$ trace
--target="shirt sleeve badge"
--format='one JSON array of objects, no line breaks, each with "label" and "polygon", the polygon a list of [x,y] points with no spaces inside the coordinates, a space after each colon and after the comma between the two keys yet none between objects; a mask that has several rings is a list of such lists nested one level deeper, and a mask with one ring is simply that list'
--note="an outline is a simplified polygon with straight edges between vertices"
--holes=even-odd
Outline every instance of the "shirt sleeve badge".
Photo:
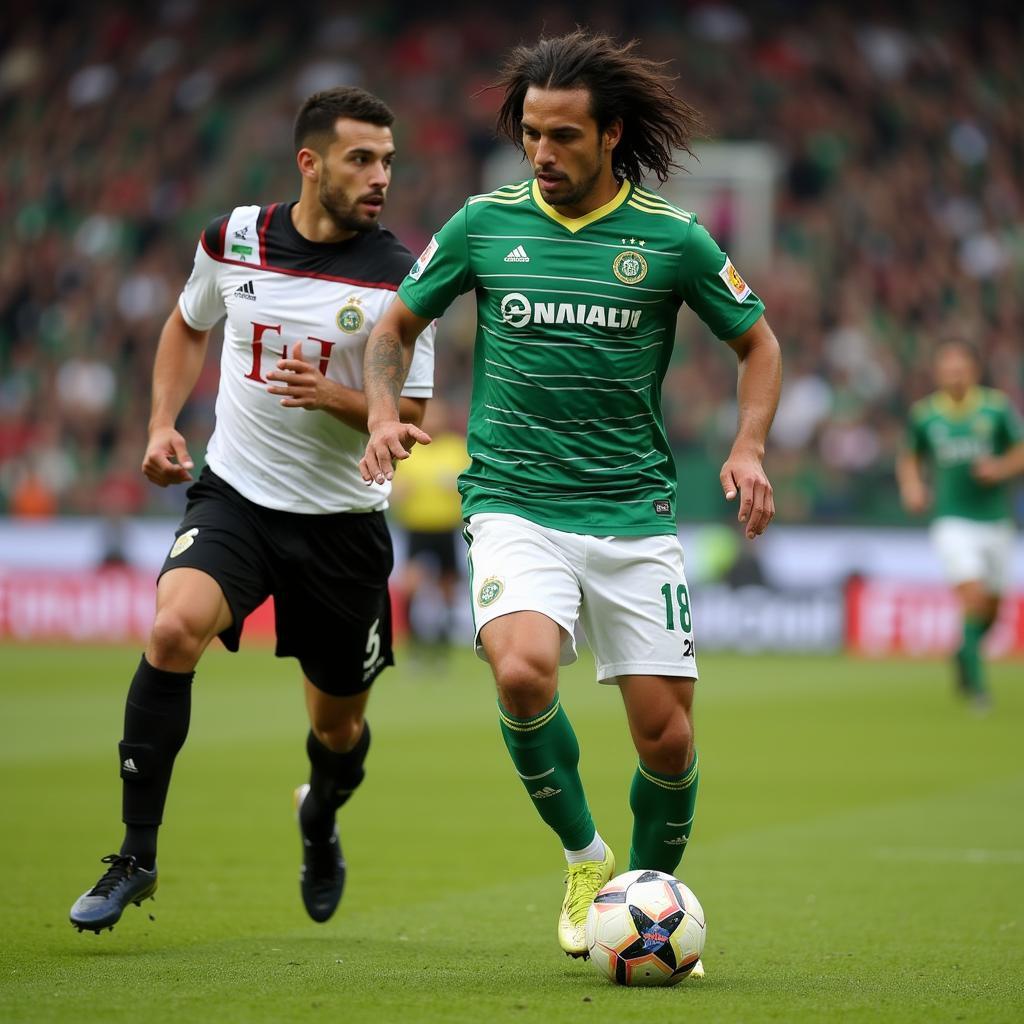
[{"label": "shirt sleeve badge", "polygon": [[723,281],[737,302],[741,303],[753,292],[739,274],[729,258],[719,272],[719,276]]}]

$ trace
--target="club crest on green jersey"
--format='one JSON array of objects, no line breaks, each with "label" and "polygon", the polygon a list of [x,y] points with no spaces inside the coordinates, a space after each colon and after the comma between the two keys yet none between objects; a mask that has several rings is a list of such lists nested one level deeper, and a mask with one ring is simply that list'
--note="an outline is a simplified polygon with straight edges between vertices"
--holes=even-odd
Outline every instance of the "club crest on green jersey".
[{"label": "club crest on green jersey", "polygon": [[365,321],[364,314],[360,307],[360,300],[353,295],[337,313],[336,322],[339,329],[348,334],[354,334],[361,329]]},{"label": "club crest on green jersey", "polygon": [[648,270],[647,260],[638,252],[634,250],[627,250],[618,254],[613,261],[612,268],[614,274],[620,281],[628,285],[633,285],[638,283],[646,277]]},{"label": "club crest on green jersey", "polygon": [[494,603],[501,595],[504,589],[504,585],[502,580],[496,577],[488,577],[481,585],[478,591],[477,600],[478,604],[482,607],[487,607]]}]

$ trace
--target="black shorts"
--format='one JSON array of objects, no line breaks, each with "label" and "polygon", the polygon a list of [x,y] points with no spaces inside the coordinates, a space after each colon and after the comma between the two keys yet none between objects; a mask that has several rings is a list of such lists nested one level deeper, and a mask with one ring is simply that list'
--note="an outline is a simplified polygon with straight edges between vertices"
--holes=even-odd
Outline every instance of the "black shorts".
[{"label": "black shorts", "polygon": [[245,618],[271,594],[275,601],[276,655],[297,657],[306,677],[319,689],[337,697],[364,692],[384,667],[393,665],[391,614],[387,582],[394,563],[391,541],[383,513],[300,514],[270,509],[251,502],[206,467],[188,491],[186,512],[160,574],[184,566],[208,573],[220,586],[233,615],[233,625],[219,635],[227,649],[237,652]]},{"label": "black shorts", "polygon": [[442,575],[455,575],[457,570],[456,535],[453,531],[431,532],[409,531],[408,536],[407,558],[411,561],[425,557],[434,562]]}]

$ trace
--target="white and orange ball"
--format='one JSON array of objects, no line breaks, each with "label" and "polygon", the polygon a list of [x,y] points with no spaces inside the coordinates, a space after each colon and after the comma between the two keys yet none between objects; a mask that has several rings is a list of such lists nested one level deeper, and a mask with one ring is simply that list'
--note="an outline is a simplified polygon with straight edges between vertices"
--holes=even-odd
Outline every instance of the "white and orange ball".
[{"label": "white and orange ball", "polygon": [[633,986],[675,985],[687,977],[700,957],[706,938],[705,916],[699,901],[688,887],[672,875],[653,870],[636,870],[619,875],[609,881],[599,893],[589,910],[586,925],[586,940],[592,963],[618,984]]}]

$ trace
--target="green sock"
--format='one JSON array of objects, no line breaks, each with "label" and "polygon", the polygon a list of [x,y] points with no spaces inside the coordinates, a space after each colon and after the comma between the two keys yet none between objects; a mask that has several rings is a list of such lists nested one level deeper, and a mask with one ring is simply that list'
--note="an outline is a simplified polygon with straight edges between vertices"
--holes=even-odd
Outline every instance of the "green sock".
[{"label": "green sock", "polygon": [[498,709],[502,734],[518,774],[542,818],[558,835],[565,850],[581,850],[594,840],[595,828],[578,771],[579,745],[571,725],[556,695],[551,705],[538,715],[527,719],[516,718],[504,710],[499,702]]},{"label": "green sock", "polygon": [[673,873],[682,858],[692,828],[699,778],[698,762],[696,752],[690,766],[682,775],[674,776],[660,774],[639,763],[633,779],[630,795],[630,805],[634,815],[634,820],[629,865],[629,870],[650,869]]},{"label": "green sock", "polygon": [[985,693],[984,671],[981,650],[981,642],[991,623],[981,620],[965,617],[963,625],[963,638],[961,646],[957,654],[957,658],[963,670],[965,682],[969,691],[974,694]]}]

